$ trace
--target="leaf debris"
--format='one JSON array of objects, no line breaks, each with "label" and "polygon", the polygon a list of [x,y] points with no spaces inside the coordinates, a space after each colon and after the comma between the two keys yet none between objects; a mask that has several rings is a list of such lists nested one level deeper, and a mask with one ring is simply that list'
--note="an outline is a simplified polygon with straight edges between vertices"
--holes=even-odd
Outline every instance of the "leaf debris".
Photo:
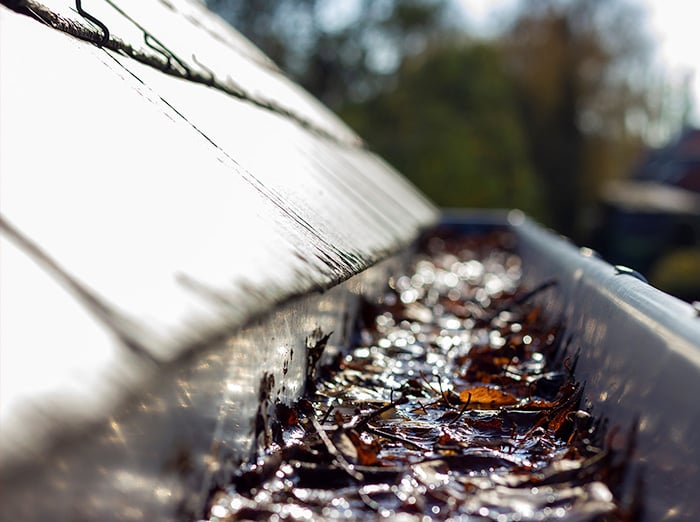
[{"label": "leaf debris", "polygon": [[415,259],[412,273],[394,276],[380,302],[365,306],[360,334],[363,342],[322,370],[299,404],[278,408],[280,439],[260,462],[251,464],[230,486],[213,494],[208,518],[212,521],[277,519],[368,520],[401,516],[403,520],[443,519],[465,516],[480,520],[632,520],[634,513],[615,496],[634,442],[628,440],[627,449],[614,449],[593,416],[582,408],[583,387],[575,381],[570,357],[563,353],[559,332],[564,326],[548,324],[537,299],[557,289],[553,280],[529,290],[520,286],[521,259],[506,246],[513,241],[501,234],[455,238],[432,237],[425,252]]}]

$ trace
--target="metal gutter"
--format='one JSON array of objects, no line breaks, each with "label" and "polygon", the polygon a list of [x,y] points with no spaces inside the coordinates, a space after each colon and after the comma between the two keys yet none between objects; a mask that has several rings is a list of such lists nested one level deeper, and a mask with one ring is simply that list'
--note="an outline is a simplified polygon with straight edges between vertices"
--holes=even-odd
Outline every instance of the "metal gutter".
[{"label": "metal gutter", "polygon": [[521,212],[497,213],[452,211],[445,214],[444,225],[463,230],[507,227],[515,233],[520,254],[523,258],[525,286],[534,288],[546,281],[554,282],[550,290],[541,293],[536,297],[550,319],[565,326],[565,343],[571,356],[576,358],[576,379],[585,382],[584,394],[588,399],[594,415],[608,420],[609,429],[625,433],[637,425],[636,446],[627,479],[632,490],[637,479],[641,482],[644,502],[643,521],[676,520],[698,520],[700,516],[700,500],[696,493],[700,483],[700,410],[697,399],[700,394],[700,317],[696,308],[654,288],[622,267],[614,267],[598,257],[591,249],[578,247],[526,218]]}]

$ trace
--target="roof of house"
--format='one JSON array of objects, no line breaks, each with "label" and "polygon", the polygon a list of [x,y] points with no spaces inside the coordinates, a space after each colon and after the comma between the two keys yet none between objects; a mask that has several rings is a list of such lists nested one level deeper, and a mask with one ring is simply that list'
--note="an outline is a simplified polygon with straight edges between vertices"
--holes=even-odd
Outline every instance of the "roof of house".
[{"label": "roof of house", "polygon": [[208,345],[292,297],[326,289],[358,273],[409,243],[438,216],[435,208],[397,172],[365,147],[360,138],[320,103],[294,83],[249,42],[194,0],[131,0],[84,3],[90,17],[77,12],[75,4],[65,0],[26,1],[17,13],[0,5],[0,186],[0,282],[0,351],[0,456],[6,462],[40,441],[57,422],[25,430],[31,411],[61,410],[59,424],[105,417],[114,403],[153,374],[153,369]]}]

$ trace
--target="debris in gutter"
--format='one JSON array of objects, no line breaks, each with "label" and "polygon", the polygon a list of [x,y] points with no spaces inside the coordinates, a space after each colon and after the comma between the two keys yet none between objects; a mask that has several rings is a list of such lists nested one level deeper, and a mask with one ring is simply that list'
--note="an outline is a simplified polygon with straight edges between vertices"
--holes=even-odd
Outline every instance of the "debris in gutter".
[{"label": "debris in gutter", "polygon": [[511,248],[512,238],[507,232],[461,237],[432,237],[413,263],[412,272],[393,277],[379,303],[365,305],[359,332],[360,343],[316,370],[316,360],[329,337],[321,338],[310,353],[311,364],[306,396],[293,405],[277,405],[271,440],[257,460],[244,468],[230,485],[213,493],[205,519],[213,521],[254,520],[374,520],[381,518],[419,521],[453,519],[505,522],[532,520],[569,520],[633,521],[641,511],[641,480],[636,491],[623,500],[623,484],[634,447],[634,430],[622,437],[618,428],[607,430],[605,419],[596,419],[584,405],[584,387],[574,378],[575,356],[562,340],[563,325],[550,323],[538,301],[557,288],[554,280],[530,289],[521,287],[521,260]]}]

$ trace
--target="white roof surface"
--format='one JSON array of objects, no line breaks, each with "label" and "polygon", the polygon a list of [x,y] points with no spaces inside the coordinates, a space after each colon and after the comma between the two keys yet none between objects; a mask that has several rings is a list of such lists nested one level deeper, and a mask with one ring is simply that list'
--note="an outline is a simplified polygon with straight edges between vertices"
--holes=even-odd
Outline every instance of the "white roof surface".
[{"label": "white roof surface", "polygon": [[[237,95],[169,74],[112,50],[100,48],[0,6],[0,213],[2,217],[0,261],[0,458],[7,459],[42,441],[52,427],[26,431],[33,412],[50,410],[64,422],[104,416],[111,404],[161,364],[213,341],[289,297],[332,286],[403,247],[436,218],[436,209],[387,164],[363,147],[360,139],[321,104],[289,80],[252,45],[195,1],[119,0],[120,13],[105,1],[83,6],[109,27],[112,39],[128,43],[147,58],[164,60],[164,55],[145,45],[141,26],[198,74],[211,74],[223,84],[235,85]],[[100,33],[74,11],[74,2],[48,0],[43,5],[53,13]]]}]

